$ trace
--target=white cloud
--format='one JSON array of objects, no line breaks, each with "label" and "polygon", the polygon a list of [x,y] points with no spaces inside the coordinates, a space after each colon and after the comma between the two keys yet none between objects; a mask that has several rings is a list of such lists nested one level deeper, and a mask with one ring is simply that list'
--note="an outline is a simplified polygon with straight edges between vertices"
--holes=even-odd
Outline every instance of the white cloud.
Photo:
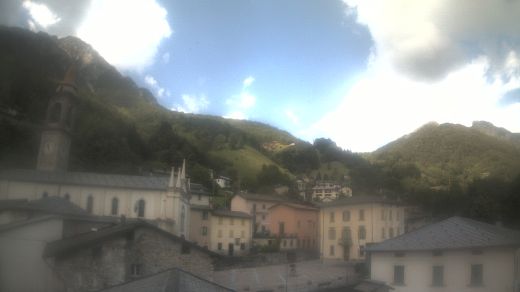
[{"label": "white cloud", "polygon": [[248,92],[241,92],[239,100],[238,105],[240,108],[247,109],[251,108],[255,105],[256,101],[256,97],[250,93]]},{"label": "white cloud", "polygon": [[40,3],[36,3],[31,1],[24,1],[23,6],[28,12],[31,18],[28,22],[31,29],[34,30],[38,27],[44,29],[57,23],[62,19],[59,17],[44,4]]},{"label": "white cloud", "polygon": [[153,87],[157,85],[157,81],[156,80],[153,76],[149,75],[146,75],[145,78],[145,83]]},{"label": "white cloud", "polygon": [[171,36],[172,31],[167,20],[167,11],[154,0],[135,0],[131,1],[121,0],[106,1],[102,0],[93,0],[83,20],[76,33],[82,39],[93,46],[108,62],[122,69],[134,69],[139,70],[153,63],[154,59],[161,41]]},{"label": "white cloud", "polygon": [[289,109],[285,111],[285,114],[293,124],[299,124],[299,117],[291,110]]},{"label": "white cloud", "polygon": [[182,99],[183,103],[179,105],[179,104],[171,108],[171,110],[180,111],[180,112],[189,113],[198,113],[205,109],[209,106],[210,102],[204,94],[198,96],[196,95],[183,94]]},{"label": "white cloud", "polygon": [[309,140],[318,136],[330,137],[344,148],[356,151],[371,151],[414,130],[429,121],[457,123],[469,126],[476,120],[485,120],[513,131],[520,131],[520,103],[503,108],[496,105],[505,92],[520,86],[520,79],[514,78],[506,81],[496,77],[491,84],[486,77],[490,64],[488,58],[482,57],[454,71],[438,82],[427,83],[411,79],[395,70],[391,61],[382,57],[374,57],[370,63],[367,71],[350,89],[339,106],[325,116],[308,130],[299,134]]},{"label": "white cloud", "polygon": [[[498,73],[508,77],[506,68],[508,56],[512,53],[518,55],[520,48],[520,32],[517,28],[520,17],[520,1],[458,0],[447,1],[429,0],[343,0],[349,7],[345,13],[351,16],[353,7],[357,12],[358,21],[368,27],[375,42],[375,48],[379,56],[386,54],[391,61],[399,70],[417,78],[432,80],[442,79],[446,74],[470,62],[479,56],[486,56],[489,61],[489,69],[492,74]],[[519,73],[517,69],[515,74]]]},{"label": "white cloud", "polygon": [[244,78],[243,84],[244,88],[246,88],[250,86],[255,80],[255,78],[251,76],[247,77],[245,80]]},{"label": "white cloud", "polygon": [[247,120],[248,118],[243,112],[235,111],[236,112],[232,112],[224,116],[224,118],[232,119],[243,120]]},{"label": "white cloud", "polygon": [[168,97],[169,95],[169,91],[159,85],[158,81],[152,76],[148,74],[144,76],[144,79],[145,83],[156,93],[159,98],[161,98],[164,96],[165,92]]}]

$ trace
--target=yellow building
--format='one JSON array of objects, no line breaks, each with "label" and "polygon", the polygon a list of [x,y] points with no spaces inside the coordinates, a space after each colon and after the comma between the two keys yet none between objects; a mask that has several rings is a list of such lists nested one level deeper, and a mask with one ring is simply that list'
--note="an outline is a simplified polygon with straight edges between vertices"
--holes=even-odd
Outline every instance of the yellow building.
[{"label": "yellow building", "polygon": [[351,197],[342,199],[327,203],[320,204],[320,252],[323,258],[328,259],[336,259],[353,260],[364,259],[364,249],[367,244],[379,242],[399,235],[404,233],[405,212],[403,206],[393,201],[377,196],[353,196]]},{"label": "yellow building", "polygon": [[210,250],[222,254],[231,255],[229,256],[245,254],[248,253],[252,242],[252,217],[245,213],[236,211],[222,210],[213,210],[209,218],[210,222],[210,227],[208,231],[210,235]]}]

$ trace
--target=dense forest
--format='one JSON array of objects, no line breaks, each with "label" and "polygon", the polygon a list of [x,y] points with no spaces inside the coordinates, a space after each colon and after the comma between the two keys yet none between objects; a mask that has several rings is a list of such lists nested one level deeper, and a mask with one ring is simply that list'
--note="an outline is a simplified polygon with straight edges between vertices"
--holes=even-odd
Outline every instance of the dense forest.
[{"label": "dense forest", "polygon": [[458,214],[490,221],[500,220],[520,227],[520,178],[520,135],[496,127],[486,122],[475,122],[472,127],[450,124],[428,124],[372,153],[356,153],[340,148],[330,139],[317,139],[312,143],[301,141],[288,133],[258,122],[233,120],[212,116],[188,114],[168,110],[159,105],[154,97],[148,90],[140,88],[130,79],[122,75],[95,52],[89,45],[74,37],[58,38],[42,33],[36,33],[16,28],[0,27],[0,147],[0,168],[34,168],[39,140],[47,103],[68,66],[75,60],[80,63],[78,79],[79,98],[71,151],[70,170],[144,175],[165,173],[173,165],[178,165],[186,158],[191,180],[211,186],[210,174],[232,177],[234,190],[247,190],[266,193],[279,185],[289,186],[291,194],[295,195],[296,179],[303,179],[310,186],[317,180],[332,180],[353,188],[354,195],[364,193],[384,194],[408,202],[421,205],[435,216]]}]

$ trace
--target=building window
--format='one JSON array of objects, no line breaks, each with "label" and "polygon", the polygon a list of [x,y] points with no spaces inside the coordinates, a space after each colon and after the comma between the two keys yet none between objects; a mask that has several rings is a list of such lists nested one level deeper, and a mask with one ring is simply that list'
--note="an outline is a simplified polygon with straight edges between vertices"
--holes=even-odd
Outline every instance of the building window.
[{"label": "building window", "polygon": [[185,207],[186,206],[182,205],[180,221],[180,231],[183,232],[184,232],[185,228],[185,222],[186,212]]},{"label": "building window", "polygon": [[262,209],[266,209],[266,205],[264,203],[262,206]]},{"label": "building window", "polygon": [[297,223],[297,228],[300,228],[301,224],[300,220],[298,220]]},{"label": "building window", "polygon": [[44,193],[43,191],[42,198],[47,198],[48,197],[48,193],[45,191]]},{"label": "building window", "polygon": [[432,273],[432,285],[435,286],[443,286],[444,284],[444,270],[443,266],[433,266]]},{"label": "building window", "polygon": [[389,238],[393,238],[394,236],[394,231],[392,227],[390,227],[389,230]]},{"label": "building window", "polygon": [[222,250],[222,244],[220,241],[217,246],[218,251],[219,250]]},{"label": "building window", "polygon": [[279,222],[279,235],[282,236],[284,235],[285,231],[285,227],[284,222]]},{"label": "building window", "polygon": [[481,264],[472,264],[471,267],[471,274],[470,285],[473,286],[482,286],[483,284],[483,265]]},{"label": "building window", "polygon": [[204,236],[206,236],[208,232],[208,230],[206,226],[203,226],[201,229],[201,234]]},{"label": "building window", "polygon": [[294,246],[293,245],[293,239],[290,239],[289,244],[290,247]]},{"label": "building window", "polygon": [[443,252],[441,251],[433,251],[432,254],[434,256],[442,256],[443,254]]},{"label": "building window", "polygon": [[140,217],[144,217],[145,215],[145,201],[144,199],[140,199],[137,203],[137,216]]},{"label": "building window", "polygon": [[381,231],[382,231],[381,235],[382,239],[385,239],[386,237],[386,231],[384,227],[383,227]]},{"label": "building window", "polygon": [[241,238],[245,238],[245,232],[243,229],[241,232]]},{"label": "building window", "polygon": [[286,247],[287,243],[287,242],[284,238],[283,243],[283,247]]},{"label": "building window", "polygon": [[398,210],[396,210],[396,220],[399,221],[400,219],[400,211]]},{"label": "building window", "polygon": [[266,216],[264,214],[261,216],[262,220],[265,220],[266,218]]},{"label": "building window", "polygon": [[50,113],[49,120],[51,123],[55,123],[59,122],[61,118],[61,114],[62,108],[60,103],[54,103],[52,107]]},{"label": "building window", "polygon": [[94,199],[92,195],[89,195],[87,198],[87,202],[86,209],[88,213],[92,213],[93,211],[93,207]]},{"label": "building window", "polygon": [[245,250],[245,243],[241,243],[240,245],[240,249],[243,250]]},{"label": "building window", "polygon": [[366,239],[366,230],[364,226],[359,226],[358,233],[358,237],[361,241],[362,240]]},{"label": "building window", "polygon": [[70,196],[67,192],[64,196],[65,200],[70,201]]},{"label": "building window", "polygon": [[351,241],[351,231],[349,227],[343,227],[342,232],[342,239],[344,242],[348,242]]},{"label": "building window", "polygon": [[365,248],[362,244],[359,248],[359,255],[360,257],[364,257],[365,253]]},{"label": "building window", "polygon": [[203,211],[202,214],[202,220],[208,220],[208,211]]},{"label": "building window", "polygon": [[133,277],[139,276],[143,274],[143,264],[132,264],[130,268],[130,272]]},{"label": "building window", "polygon": [[330,221],[332,224],[335,220],[335,216],[334,212],[330,212]]},{"label": "building window", "polygon": [[405,277],[404,265],[395,265],[394,268],[394,283],[392,284],[399,285],[404,285]]},{"label": "building window", "polygon": [[382,209],[381,212],[381,220],[385,220],[385,209]]},{"label": "building window", "polygon": [[330,246],[329,254],[330,256],[334,256],[335,254],[335,246],[333,245]]},{"label": "building window", "polygon": [[334,227],[330,227],[332,228],[329,228],[329,240],[335,240],[336,238],[336,229]]},{"label": "building window", "polygon": [[241,225],[244,226],[245,226],[245,219],[241,219]]},{"label": "building window", "polygon": [[182,245],[181,246],[181,254],[189,254],[190,252],[190,245],[187,241],[183,241]]},{"label": "building window", "polygon": [[118,205],[119,201],[118,198],[114,198],[112,199],[111,208],[111,215],[118,215]]},{"label": "building window", "polygon": [[234,230],[229,230],[229,237],[232,238],[234,237]]},{"label": "building window", "polygon": [[391,208],[389,211],[389,220],[393,220],[393,216],[392,215],[393,213]]},{"label": "building window", "polygon": [[343,211],[342,218],[343,216],[343,221],[346,222],[346,221],[350,221],[350,211]]},{"label": "building window", "polygon": [[219,229],[218,232],[218,236],[217,234],[218,238],[222,238],[222,230]]},{"label": "building window", "polygon": [[365,218],[365,214],[363,209],[359,210],[359,219],[360,221],[364,221]]}]

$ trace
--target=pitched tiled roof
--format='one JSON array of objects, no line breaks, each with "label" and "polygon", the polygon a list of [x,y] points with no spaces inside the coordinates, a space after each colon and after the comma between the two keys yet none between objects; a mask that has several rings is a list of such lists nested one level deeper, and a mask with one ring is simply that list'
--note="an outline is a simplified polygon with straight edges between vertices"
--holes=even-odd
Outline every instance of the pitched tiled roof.
[{"label": "pitched tiled roof", "polygon": [[319,209],[315,207],[307,205],[292,203],[279,203],[270,207],[269,209],[272,209],[278,206],[280,206],[284,205],[292,208],[305,210],[314,211],[319,211]]},{"label": "pitched tiled roof", "polygon": [[207,280],[178,268],[173,268],[158,273],[143,277],[120,284],[97,291],[100,292],[143,292],[141,291],[152,292],[179,291],[201,291],[224,292],[232,292],[233,290]]},{"label": "pitched tiled roof", "polygon": [[[86,185],[103,187],[124,188],[155,190],[167,190],[169,176],[141,176],[131,175],[109,174],[82,172],[70,172],[48,171],[21,169],[11,169],[9,170],[0,170],[0,179],[31,182],[49,183],[73,185]],[[200,184],[192,183],[190,185],[195,192],[201,192],[205,190]]]},{"label": "pitched tiled roof", "polygon": [[269,195],[261,194],[245,193],[241,193],[236,195],[236,196],[240,196],[248,200],[266,201],[277,202],[297,202],[296,200],[279,195]]},{"label": "pitched tiled roof", "polygon": [[236,211],[232,211],[225,209],[217,209],[212,211],[212,214],[218,216],[234,217],[243,218],[250,218],[252,217],[248,214],[243,212]]},{"label": "pitched tiled roof", "polygon": [[353,195],[353,196],[332,201],[322,203],[318,203],[318,206],[323,207],[330,207],[348,205],[352,205],[365,204],[376,203],[399,204],[399,202],[382,196],[368,195]]},{"label": "pitched tiled roof", "polygon": [[131,223],[125,223],[112,226],[95,231],[81,234],[76,236],[55,241],[47,244],[43,256],[50,257],[61,255],[71,251],[90,246],[99,242],[112,238],[128,234],[138,228],[147,228],[152,229],[171,239],[188,245],[193,248],[200,250],[213,256],[221,256],[173,234],[163,230],[147,222],[139,220]]},{"label": "pitched tiled roof", "polygon": [[47,213],[51,214],[70,215],[89,215],[86,211],[80,207],[63,198],[59,197],[48,197],[30,201],[26,200],[0,200],[0,210],[21,210],[39,212]]},{"label": "pitched tiled roof", "polygon": [[408,251],[431,250],[440,250],[470,248],[478,248],[504,246],[520,246],[520,232],[466,218],[458,217],[452,217],[442,221],[424,226],[408,233],[399,236],[367,247],[368,251]]}]

